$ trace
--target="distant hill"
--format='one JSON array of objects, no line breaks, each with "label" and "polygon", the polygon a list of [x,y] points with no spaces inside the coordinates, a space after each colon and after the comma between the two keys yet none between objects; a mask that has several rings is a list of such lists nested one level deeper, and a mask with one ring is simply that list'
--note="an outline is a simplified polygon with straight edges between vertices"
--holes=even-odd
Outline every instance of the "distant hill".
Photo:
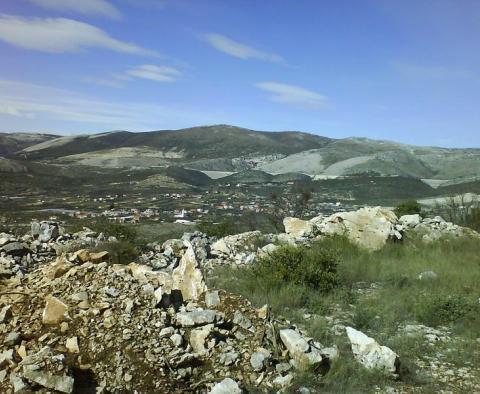
[{"label": "distant hill", "polygon": [[46,134],[28,133],[0,133],[0,156],[4,156],[9,155],[22,150],[30,146],[39,144],[43,142],[57,138],[59,136]]},{"label": "distant hill", "polygon": [[[146,168],[175,166],[204,171],[242,172],[256,170],[269,174],[301,173],[309,175],[342,176],[371,173],[437,180],[470,179],[480,174],[480,149],[454,149],[412,146],[388,141],[380,141],[363,138],[334,139],[311,134],[291,131],[281,132],[265,132],[225,125],[215,125],[176,130],[168,130],[136,133],[120,131],[90,135],[60,137],[42,136],[38,144],[26,144],[19,153],[17,148],[11,148],[11,140],[0,144],[0,150],[8,152],[7,157],[20,160],[26,159],[65,165],[80,165],[104,168]],[[262,175],[265,181],[270,181],[267,176]],[[247,172],[240,177],[249,177]]]}]

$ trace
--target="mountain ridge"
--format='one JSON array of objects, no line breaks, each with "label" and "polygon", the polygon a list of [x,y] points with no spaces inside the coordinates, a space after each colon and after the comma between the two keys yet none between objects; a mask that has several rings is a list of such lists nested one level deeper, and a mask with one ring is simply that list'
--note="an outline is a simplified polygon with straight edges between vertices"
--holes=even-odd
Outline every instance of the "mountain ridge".
[{"label": "mountain ridge", "polygon": [[60,163],[65,165],[72,164],[117,168],[146,168],[154,166],[182,166],[203,171],[227,171],[234,172],[256,169],[275,174],[297,172],[312,175],[342,176],[363,173],[378,173],[382,175],[398,175],[429,179],[446,179],[468,178],[480,174],[480,148],[450,148],[417,146],[385,140],[375,140],[363,137],[351,137],[338,139],[297,131],[260,131],[220,124],[175,130],[161,130],[146,132],[114,131],[102,133],[46,138],[38,144],[30,144],[15,152],[7,154],[8,158]]}]

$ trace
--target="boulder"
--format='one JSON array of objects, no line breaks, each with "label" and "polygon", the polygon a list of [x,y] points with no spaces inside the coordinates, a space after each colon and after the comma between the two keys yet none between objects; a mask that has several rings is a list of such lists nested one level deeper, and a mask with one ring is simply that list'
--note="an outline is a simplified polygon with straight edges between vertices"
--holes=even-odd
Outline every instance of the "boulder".
[{"label": "boulder", "polygon": [[388,347],[379,345],[374,339],[351,327],[346,327],[347,335],[352,347],[352,351],[356,360],[368,369],[377,369],[389,374],[397,374],[400,363],[398,355]]},{"label": "boulder", "polygon": [[319,366],[324,359],[319,349],[310,345],[306,339],[298,332],[292,329],[284,329],[280,331],[280,338],[287,349],[292,359],[296,362],[299,367],[308,366]]},{"label": "boulder", "polygon": [[313,235],[315,226],[311,222],[291,217],[287,217],[283,219],[283,224],[285,228],[285,233],[292,236],[296,238],[305,237],[309,237]]},{"label": "boulder", "polygon": [[404,215],[399,218],[399,223],[404,226],[408,228],[413,228],[417,226],[421,223],[422,219],[422,217],[418,214],[414,214],[410,215]]},{"label": "boulder", "polygon": [[336,213],[330,216],[317,225],[320,233],[327,235],[344,235],[353,242],[360,246],[370,250],[378,250],[382,248],[389,239],[401,239],[402,235],[396,227],[398,220],[394,212],[380,207],[373,208],[362,208],[356,211]]}]

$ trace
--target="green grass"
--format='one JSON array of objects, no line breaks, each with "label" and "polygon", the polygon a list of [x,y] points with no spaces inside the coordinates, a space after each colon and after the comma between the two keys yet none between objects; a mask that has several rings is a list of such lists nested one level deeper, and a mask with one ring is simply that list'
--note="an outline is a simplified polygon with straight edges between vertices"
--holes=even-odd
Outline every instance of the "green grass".
[{"label": "green grass", "polygon": [[[446,352],[449,361],[459,367],[469,362],[479,363],[480,346],[476,339],[480,337],[480,305],[478,301],[480,294],[480,245],[478,241],[465,239],[445,240],[430,244],[423,244],[413,238],[402,243],[389,244],[381,250],[373,253],[362,250],[340,237],[323,240],[313,246],[315,250],[336,250],[340,259],[336,267],[339,282],[334,288],[326,292],[316,288],[306,281],[272,275],[272,271],[255,268],[237,269],[222,267],[213,272],[210,279],[210,285],[241,294],[258,306],[269,304],[274,314],[281,315],[307,329],[310,335],[326,345],[337,344],[341,352],[340,361],[333,363],[331,370],[324,378],[307,374],[297,377],[299,385],[305,379],[309,386],[325,392],[373,392],[374,388],[399,385],[403,387],[419,386],[422,392],[434,392],[438,386],[417,367],[416,361],[440,351]],[[380,343],[390,347],[399,354],[403,365],[401,378],[397,383],[374,372],[366,371],[353,360],[349,346],[344,335],[337,338],[330,333],[325,318],[305,320],[303,314],[307,311],[323,316],[334,315],[334,306],[353,313],[352,326],[375,338]],[[433,327],[446,327],[454,338],[451,342],[430,346],[423,338],[404,335],[400,329],[404,324],[422,324]],[[432,270],[439,276],[435,280],[418,280],[418,273]],[[369,289],[373,283],[376,289],[361,293],[358,289]]]}]

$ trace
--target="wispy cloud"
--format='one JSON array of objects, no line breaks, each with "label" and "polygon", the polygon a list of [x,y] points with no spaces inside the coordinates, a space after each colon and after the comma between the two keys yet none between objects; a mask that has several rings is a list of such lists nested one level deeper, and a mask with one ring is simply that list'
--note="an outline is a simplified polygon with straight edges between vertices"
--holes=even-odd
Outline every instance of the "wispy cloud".
[{"label": "wispy cloud", "polygon": [[45,52],[54,53],[76,52],[88,48],[100,48],[130,54],[149,56],[159,56],[155,51],[146,49],[134,44],[115,39],[102,30],[92,25],[74,20],[63,18],[25,18],[17,16],[1,14],[0,17],[0,40],[17,47]]},{"label": "wispy cloud", "polygon": [[126,72],[126,75],[137,78],[145,79],[154,81],[159,82],[174,82],[181,76],[181,72],[175,68],[167,66],[160,66],[147,64],[145,65],[141,65],[131,69]]},{"label": "wispy cloud", "polygon": [[54,10],[65,12],[72,12],[87,15],[98,15],[114,19],[121,19],[122,15],[116,7],[106,0],[29,0],[33,3],[44,8]]},{"label": "wispy cloud", "polygon": [[231,56],[243,59],[254,59],[278,63],[284,62],[284,59],[279,55],[263,51],[233,40],[223,35],[213,33],[205,34],[205,39],[211,46],[220,51]]},{"label": "wispy cloud", "polygon": [[327,97],[315,92],[298,86],[275,82],[262,82],[257,84],[254,86],[271,93],[270,100],[275,102],[282,103],[304,108],[317,110],[326,108],[328,104],[328,99]]},{"label": "wispy cloud", "polygon": [[400,62],[392,62],[394,69],[401,74],[409,78],[421,79],[440,80],[444,81],[451,80],[473,80],[480,81],[480,74],[467,69],[441,65],[423,65]]},{"label": "wispy cloud", "polygon": [[[4,129],[10,124],[16,125],[23,124],[25,128],[38,130],[44,128],[51,129],[51,124],[78,124],[74,129],[89,130],[111,130],[116,129],[151,130],[166,127],[170,127],[174,124],[179,127],[186,127],[195,124],[203,124],[214,123],[216,119],[225,120],[222,114],[213,112],[208,113],[203,110],[173,105],[169,103],[164,105],[141,102],[142,101],[129,102],[113,100],[105,101],[99,100],[94,97],[67,90],[16,81],[0,80],[0,119]],[[64,132],[65,128],[57,131]],[[12,121],[15,117],[19,121]]]}]

